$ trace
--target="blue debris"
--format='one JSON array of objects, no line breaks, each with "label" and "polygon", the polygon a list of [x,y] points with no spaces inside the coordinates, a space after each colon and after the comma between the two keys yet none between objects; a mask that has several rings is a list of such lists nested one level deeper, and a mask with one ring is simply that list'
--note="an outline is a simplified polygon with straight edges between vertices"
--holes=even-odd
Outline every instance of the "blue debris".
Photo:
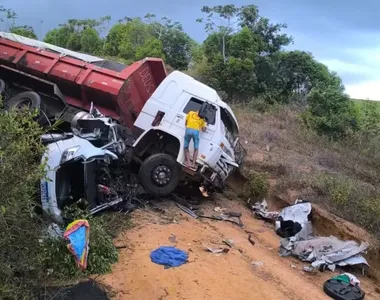
[{"label": "blue debris", "polygon": [[150,255],[151,261],[157,264],[163,265],[166,267],[177,267],[187,262],[188,256],[188,254],[184,251],[171,246],[162,246],[152,251]]}]

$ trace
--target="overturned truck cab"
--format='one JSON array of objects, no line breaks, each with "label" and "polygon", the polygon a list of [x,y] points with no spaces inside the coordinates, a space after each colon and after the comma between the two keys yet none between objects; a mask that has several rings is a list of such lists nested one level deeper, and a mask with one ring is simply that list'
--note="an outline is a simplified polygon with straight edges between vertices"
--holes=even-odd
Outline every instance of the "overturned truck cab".
[{"label": "overturned truck cab", "polygon": [[110,170],[111,165],[117,163],[119,159],[125,152],[125,145],[119,134],[118,125],[110,119],[103,116],[97,117],[92,114],[87,114],[88,119],[83,118],[72,122],[78,124],[78,128],[73,128],[74,134],[46,134],[41,137],[41,141],[48,146],[42,160],[46,170],[46,177],[42,179],[40,184],[42,209],[57,223],[64,223],[64,217],[62,213],[64,208],[83,199],[88,203],[91,215],[123,202],[123,199],[112,185],[113,181]]}]

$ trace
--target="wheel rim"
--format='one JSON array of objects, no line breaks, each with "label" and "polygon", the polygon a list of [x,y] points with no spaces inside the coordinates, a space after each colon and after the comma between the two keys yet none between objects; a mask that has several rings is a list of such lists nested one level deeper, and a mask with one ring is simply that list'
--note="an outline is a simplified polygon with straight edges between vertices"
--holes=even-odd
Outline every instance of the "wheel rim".
[{"label": "wheel rim", "polygon": [[155,184],[159,186],[163,186],[167,185],[170,181],[172,176],[172,172],[170,168],[165,165],[160,165],[156,167],[155,167],[152,172],[152,179]]},{"label": "wheel rim", "polygon": [[15,107],[17,110],[26,109],[24,108],[29,109],[30,109],[32,105],[32,103],[31,99],[27,98],[21,98],[20,100]]}]

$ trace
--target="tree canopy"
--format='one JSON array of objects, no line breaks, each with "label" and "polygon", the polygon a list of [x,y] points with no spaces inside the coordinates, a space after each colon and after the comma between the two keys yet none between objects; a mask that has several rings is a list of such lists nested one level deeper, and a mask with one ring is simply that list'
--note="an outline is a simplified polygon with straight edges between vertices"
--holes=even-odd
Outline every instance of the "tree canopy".
[{"label": "tree canopy", "polygon": [[[71,19],[48,32],[44,38],[46,42],[73,50],[120,61],[127,64],[146,57],[155,57],[162,58],[170,68],[184,71],[217,90],[223,99],[230,101],[240,101],[247,102],[259,99],[270,105],[276,103],[294,103],[301,105],[317,118],[317,103],[330,103],[331,98],[335,104],[341,107],[341,111],[346,115],[351,112],[349,99],[344,93],[344,87],[338,75],[316,60],[311,53],[297,50],[288,51],[286,47],[293,43],[293,38],[286,33],[287,25],[282,23],[273,23],[267,18],[260,15],[259,8],[255,5],[238,6],[231,5],[203,6],[200,10],[200,18],[193,20],[204,24],[207,37],[201,44],[190,38],[179,22],[147,13],[143,18],[127,16],[112,23],[111,17],[107,16],[97,19]],[[14,11],[0,7],[0,11],[4,16],[1,20],[11,32],[33,38],[37,38],[32,27],[16,25],[17,15]],[[329,112],[327,124],[334,118]]]}]

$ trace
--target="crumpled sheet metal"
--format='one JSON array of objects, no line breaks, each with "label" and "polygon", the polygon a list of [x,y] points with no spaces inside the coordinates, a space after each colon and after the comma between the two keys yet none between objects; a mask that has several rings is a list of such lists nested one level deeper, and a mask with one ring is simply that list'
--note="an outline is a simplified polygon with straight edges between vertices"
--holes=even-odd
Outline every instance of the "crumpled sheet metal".
[{"label": "crumpled sheet metal", "polygon": [[281,238],[279,253],[282,256],[286,256],[293,255],[298,257],[301,261],[310,262],[312,268],[318,268],[323,265],[326,265],[328,269],[334,271],[337,266],[357,265],[362,264],[368,266],[368,263],[361,253],[365,252],[369,245],[363,241],[360,245],[353,241],[342,241],[333,236],[327,237],[314,237],[312,225],[308,217],[311,213],[312,207],[311,203],[298,200],[296,200],[294,205],[287,206],[279,212],[268,212],[268,204],[265,200],[252,206],[253,211],[257,217],[267,219],[276,220],[276,231],[280,227],[281,221],[289,221],[298,222],[302,227],[301,231],[294,235],[288,238]]},{"label": "crumpled sheet metal", "polygon": [[312,207],[310,202],[301,202],[298,200],[296,200],[295,204],[287,207],[283,208],[279,215],[283,220],[283,221],[287,221],[289,220],[295,222],[297,222],[302,225],[308,223],[308,217],[311,213]]},{"label": "crumpled sheet metal", "polygon": [[252,208],[252,209],[254,213],[258,218],[262,218],[268,220],[276,220],[279,215],[279,213],[277,212],[269,212],[268,209],[268,205],[266,200],[265,199],[261,202],[258,202],[253,205]]},{"label": "crumpled sheet metal", "polygon": [[294,249],[292,250],[292,254],[296,255],[303,261],[313,262],[322,260],[327,264],[333,264],[343,262],[343,265],[362,263],[369,265],[364,258],[358,254],[363,253],[368,247],[368,243],[363,242],[359,245],[353,241],[342,241],[333,236],[328,237],[318,237],[313,239],[302,241],[298,241],[294,243]]}]

